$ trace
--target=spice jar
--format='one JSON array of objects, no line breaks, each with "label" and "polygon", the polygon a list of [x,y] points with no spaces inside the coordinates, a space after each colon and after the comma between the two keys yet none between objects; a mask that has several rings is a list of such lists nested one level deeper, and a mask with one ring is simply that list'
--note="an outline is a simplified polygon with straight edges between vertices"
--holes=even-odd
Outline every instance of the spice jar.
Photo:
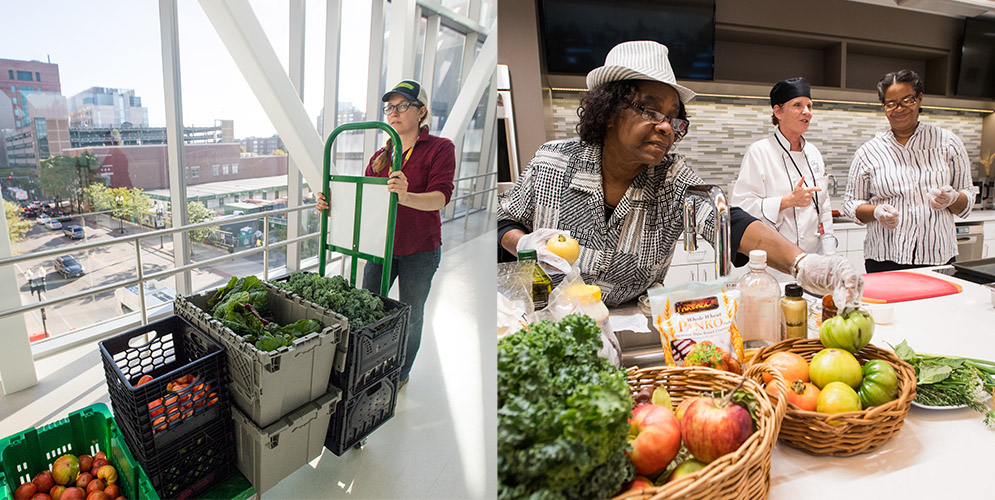
[{"label": "spice jar", "polygon": [[808,305],[802,296],[803,290],[801,286],[795,283],[790,283],[784,286],[785,296],[780,300],[786,327],[786,338],[794,338],[803,339],[807,338],[807,327]]}]

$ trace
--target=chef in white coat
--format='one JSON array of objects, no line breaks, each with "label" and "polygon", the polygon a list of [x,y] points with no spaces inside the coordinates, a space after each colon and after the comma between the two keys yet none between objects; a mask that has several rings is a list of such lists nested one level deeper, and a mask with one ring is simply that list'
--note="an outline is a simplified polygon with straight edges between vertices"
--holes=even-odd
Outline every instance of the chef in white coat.
[{"label": "chef in white coat", "polygon": [[771,133],[750,145],[743,158],[740,172],[730,199],[731,204],[738,206],[775,229],[806,252],[832,256],[837,249],[832,227],[832,211],[828,194],[828,178],[821,152],[802,136],[807,132],[812,116],[812,103],[809,83],[802,76],[777,82],[770,92],[770,102],[773,110],[772,121],[775,127]]}]

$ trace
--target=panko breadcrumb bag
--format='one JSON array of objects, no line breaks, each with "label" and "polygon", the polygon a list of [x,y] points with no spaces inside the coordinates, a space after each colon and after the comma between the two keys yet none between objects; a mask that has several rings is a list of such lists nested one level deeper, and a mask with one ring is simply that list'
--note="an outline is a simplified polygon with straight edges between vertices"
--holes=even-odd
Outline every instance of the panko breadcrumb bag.
[{"label": "panko breadcrumb bag", "polygon": [[698,344],[709,342],[720,350],[734,356],[740,365],[744,361],[743,341],[735,322],[740,294],[738,290],[730,289],[726,277],[718,280],[701,283],[690,283],[677,286],[652,289],[648,292],[653,324],[660,334],[661,344],[668,366],[682,366],[686,358]]}]

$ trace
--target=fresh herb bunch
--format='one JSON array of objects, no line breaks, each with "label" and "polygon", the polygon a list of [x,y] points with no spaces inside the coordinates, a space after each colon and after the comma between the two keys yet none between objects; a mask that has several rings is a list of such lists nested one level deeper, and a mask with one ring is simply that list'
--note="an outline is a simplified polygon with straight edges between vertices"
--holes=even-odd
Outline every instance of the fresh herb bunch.
[{"label": "fresh herb bunch", "polygon": [[322,326],[318,321],[311,319],[302,319],[283,327],[265,317],[269,312],[268,292],[260,279],[254,276],[242,278],[233,277],[208,300],[207,306],[212,316],[247,342],[254,345],[259,350],[269,352],[284,346],[290,346],[296,339],[321,330]]},{"label": "fresh herb bunch", "polygon": [[541,321],[498,342],[498,447],[499,499],[579,499],[612,497],[633,475],[633,468],[625,454],[632,404],[625,373],[596,355],[602,345],[599,328],[589,316],[569,315],[558,323]]},{"label": "fresh herb bunch", "polygon": [[986,406],[988,396],[995,387],[995,362],[971,358],[917,353],[904,341],[893,349],[898,357],[914,367],[917,378],[917,394],[914,400],[921,404],[933,406],[950,406],[965,405],[985,415],[985,424],[990,428],[995,429],[995,412]]},{"label": "fresh herb bunch", "polygon": [[351,329],[358,329],[381,319],[386,315],[383,301],[366,290],[353,287],[341,276],[322,277],[315,273],[307,272],[295,272],[290,275],[288,281],[274,281],[269,283],[277,287],[299,295],[306,300],[345,316],[348,320]]}]

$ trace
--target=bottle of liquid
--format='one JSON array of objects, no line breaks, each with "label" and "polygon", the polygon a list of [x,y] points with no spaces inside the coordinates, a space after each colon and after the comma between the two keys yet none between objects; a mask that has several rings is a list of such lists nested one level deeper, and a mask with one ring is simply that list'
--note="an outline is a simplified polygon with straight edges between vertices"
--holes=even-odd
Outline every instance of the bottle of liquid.
[{"label": "bottle of liquid", "polygon": [[617,367],[621,367],[621,352],[616,335],[614,333],[609,320],[609,310],[601,299],[601,289],[596,285],[589,285],[580,283],[570,288],[568,292],[577,299],[583,313],[592,318],[602,331],[602,349],[598,350],[598,355],[607,359]]},{"label": "bottle of liquid", "polygon": [[785,321],[787,338],[794,338],[803,339],[807,338],[807,327],[808,305],[802,296],[803,290],[801,286],[795,283],[790,283],[785,286],[785,295],[781,300],[781,305]]},{"label": "bottle of liquid", "polygon": [[552,290],[552,282],[549,276],[541,267],[538,262],[536,250],[520,250],[517,255],[519,261],[532,261],[534,264],[533,269],[532,292],[532,298],[535,310],[538,311],[545,308],[548,303],[548,297]]},{"label": "bottle of liquid", "polygon": [[743,339],[745,348],[758,348],[771,345],[781,340],[780,309],[780,288],[775,278],[766,271],[766,252],[762,250],[751,250],[749,264],[750,271],[739,280],[739,289],[741,294],[740,305],[735,319]]}]

